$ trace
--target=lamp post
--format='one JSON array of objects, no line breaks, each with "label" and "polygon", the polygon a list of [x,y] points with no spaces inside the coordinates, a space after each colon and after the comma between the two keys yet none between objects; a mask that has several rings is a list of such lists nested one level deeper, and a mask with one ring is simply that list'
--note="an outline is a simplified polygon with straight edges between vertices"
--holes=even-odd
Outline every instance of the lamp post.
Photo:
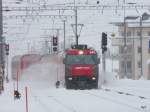
[{"label": "lamp post", "polygon": [[64,47],[63,45],[64,49],[65,52],[66,47],[66,20],[63,20],[64,25],[63,23],[64,29],[63,28],[64,32]]},{"label": "lamp post", "polygon": [[0,63],[3,67],[4,65],[4,49],[3,51],[4,47],[4,37],[2,36],[3,34],[3,18],[2,5],[2,0],[0,0]]}]

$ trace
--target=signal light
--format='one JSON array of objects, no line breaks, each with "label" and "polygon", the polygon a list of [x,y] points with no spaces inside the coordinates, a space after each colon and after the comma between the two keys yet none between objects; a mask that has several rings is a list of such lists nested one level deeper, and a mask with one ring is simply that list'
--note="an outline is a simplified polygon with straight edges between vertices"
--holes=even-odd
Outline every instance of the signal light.
[{"label": "signal light", "polygon": [[5,46],[5,50],[8,51],[9,51],[9,44],[6,44]]},{"label": "signal light", "polygon": [[53,37],[53,46],[57,46],[58,44],[58,37]]},{"label": "signal light", "polygon": [[103,32],[102,33],[102,37],[101,44],[102,52],[103,54],[106,50],[107,52],[107,34]]},{"label": "signal light", "polygon": [[9,55],[9,44],[5,44],[5,47],[6,55]]},{"label": "signal light", "polygon": [[102,35],[102,46],[106,46],[107,44],[107,34],[103,32]]},{"label": "signal light", "polygon": [[56,52],[57,51],[57,47],[53,47],[53,52]]},{"label": "signal light", "polygon": [[102,48],[102,52],[103,54],[106,50],[107,52],[107,47],[105,46],[103,46]]}]

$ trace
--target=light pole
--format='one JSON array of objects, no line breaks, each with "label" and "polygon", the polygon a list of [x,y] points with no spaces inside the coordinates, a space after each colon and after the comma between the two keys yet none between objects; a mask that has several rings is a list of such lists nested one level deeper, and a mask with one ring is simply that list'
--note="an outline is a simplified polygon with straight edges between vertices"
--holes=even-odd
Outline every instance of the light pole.
[{"label": "light pole", "polygon": [[63,24],[64,28],[64,52],[66,48],[66,20],[63,20],[64,26]]},{"label": "light pole", "polygon": [[4,41],[2,36],[3,34],[3,19],[2,6],[2,0],[0,0],[0,63],[3,67],[4,65],[4,50],[3,52],[4,46]]},{"label": "light pole", "polygon": [[76,44],[78,47],[78,15],[76,3],[76,0],[74,0],[74,7],[75,19],[75,32]]}]

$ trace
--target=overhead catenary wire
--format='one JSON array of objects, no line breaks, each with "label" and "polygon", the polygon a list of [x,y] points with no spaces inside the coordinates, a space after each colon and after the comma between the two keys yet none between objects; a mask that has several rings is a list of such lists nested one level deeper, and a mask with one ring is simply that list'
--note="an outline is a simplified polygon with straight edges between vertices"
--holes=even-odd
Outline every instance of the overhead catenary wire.
[{"label": "overhead catenary wire", "polygon": [[[147,11],[150,7],[150,5],[118,5],[120,6],[116,5],[89,5],[85,4],[87,5],[76,5],[77,9],[80,10],[98,10],[96,9],[102,10],[105,6],[105,10],[116,10],[117,7],[117,10],[123,10],[124,7],[129,10],[131,10],[129,9],[135,10],[135,8],[142,9],[147,9]],[[46,5],[45,7],[41,7],[37,6],[29,7],[25,6],[21,7],[3,7],[3,11],[9,12],[12,11],[43,11],[56,10],[54,11],[59,10],[57,11],[62,10],[74,10],[74,6],[73,5],[69,5],[65,6],[67,5],[56,6]]]}]

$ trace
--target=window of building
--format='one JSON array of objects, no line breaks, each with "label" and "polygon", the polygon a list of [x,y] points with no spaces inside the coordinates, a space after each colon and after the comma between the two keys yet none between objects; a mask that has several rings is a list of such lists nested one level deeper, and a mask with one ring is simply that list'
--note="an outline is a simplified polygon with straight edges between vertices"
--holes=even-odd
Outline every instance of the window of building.
[{"label": "window of building", "polygon": [[150,30],[148,33],[148,36],[150,36]]},{"label": "window of building", "polygon": [[127,38],[126,40],[128,43],[131,42],[131,38]]},{"label": "window of building", "polygon": [[141,68],[141,61],[138,61],[138,68]]},{"label": "window of building", "polygon": [[141,47],[138,47],[138,53],[141,53]]},{"label": "window of building", "polygon": [[133,46],[129,45],[127,47],[127,53],[131,53],[132,51],[132,47]]},{"label": "window of building", "polygon": [[148,48],[148,53],[150,53],[150,48]]},{"label": "window of building", "polygon": [[137,35],[138,36],[142,35],[141,34],[138,30]]},{"label": "window of building", "polygon": [[[148,64],[148,74],[150,74],[150,64]],[[148,79],[150,79],[150,75],[148,75]]]},{"label": "window of building", "polygon": [[123,53],[124,51],[124,46],[120,46],[119,49],[119,53]]},{"label": "window of building", "polygon": [[148,42],[148,53],[150,53],[150,39]]},{"label": "window of building", "polygon": [[132,68],[131,70],[131,63],[132,65],[131,61],[127,61],[127,66],[126,64],[127,68],[127,72],[130,73],[131,73]]},{"label": "window of building", "polygon": [[125,65],[124,61],[121,61],[121,72],[123,72],[124,74],[125,70]]},{"label": "window of building", "polygon": [[127,36],[131,36],[131,31],[128,31],[127,34]]},{"label": "window of building", "polygon": [[124,68],[124,61],[121,62],[121,67]]},{"label": "window of building", "polygon": [[124,36],[124,32],[122,30],[120,34],[122,36]]}]

